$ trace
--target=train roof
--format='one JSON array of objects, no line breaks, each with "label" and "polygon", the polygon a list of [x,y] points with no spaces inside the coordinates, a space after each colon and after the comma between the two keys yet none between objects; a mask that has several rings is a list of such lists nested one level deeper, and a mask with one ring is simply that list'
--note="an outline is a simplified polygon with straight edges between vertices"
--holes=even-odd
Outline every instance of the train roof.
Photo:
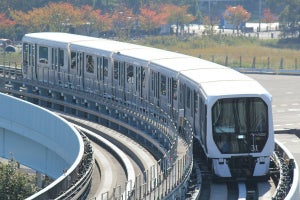
[{"label": "train roof", "polygon": [[65,47],[69,45],[71,49],[78,50],[96,55],[111,55],[118,58],[118,59],[131,60],[131,62],[144,63],[149,63],[149,67],[167,75],[171,73],[175,77],[181,77],[183,81],[190,84],[191,83],[196,87],[201,87],[204,92],[209,96],[241,94],[249,95],[254,94],[266,94],[268,93],[259,83],[247,76],[227,67],[208,61],[198,58],[174,52],[133,44],[98,38],[64,33],[59,33],[46,32],[42,33],[33,33],[27,34],[23,37],[23,41],[26,42],[37,43],[45,45],[61,47]]},{"label": "train roof", "polygon": [[208,61],[193,57],[188,56],[183,58],[165,59],[159,59],[152,62],[159,67],[165,67],[172,70],[177,72],[179,77],[185,77],[180,80],[186,80],[186,83],[192,83],[196,87],[201,87],[206,94],[206,95],[211,96],[242,94],[246,95],[263,94],[269,93],[256,81],[246,75],[224,66]]},{"label": "train roof", "polygon": [[182,81],[186,81],[187,85],[192,83],[195,87],[201,87],[207,96],[232,95],[245,94],[243,95],[269,94],[258,82],[247,76],[237,71],[221,65],[195,57],[190,56],[158,49],[149,48],[145,49],[121,51],[121,55],[128,57],[134,57],[142,60],[145,59],[149,59],[150,67],[167,75],[173,72],[172,76],[177,77],[181,77]]},{"label": "train roof", "polygon": [[71,34],[64,33],[60,32],[40,32],[38,33],[33,33],[25,34],[22,39],[23,42],[33,43],[37,43],[42,45],[53,46],[62,48],[66,48],[67,45],[73,42],[80,41],[86,41],[93,40],[97,40],[97,38],[90,37],[86,36]]}]

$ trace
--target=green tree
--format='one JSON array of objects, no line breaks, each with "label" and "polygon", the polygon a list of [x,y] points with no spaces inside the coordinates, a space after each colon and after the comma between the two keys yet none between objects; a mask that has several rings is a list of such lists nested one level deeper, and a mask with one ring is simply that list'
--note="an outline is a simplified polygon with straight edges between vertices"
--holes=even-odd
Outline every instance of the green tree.
[{"label": "green tree", "polygon": [[269,8],[270,8],[271,12],[275,14],[273,15],[279,16],[279,15],[283,10],[286,5],[286,1],[270,0],[266,0],[266,7]]},{"label": "green tree", "polygon": [[281,24],[283,29],[282,28],[283,33],[283,37],[292,37],[300,39],[300,0],[287,0],[285,1],[287,4],[284,9],[281,13],[279,17],[279,20]]},{"label": "green tree", "polygon": [[7,164],[3,163],[0,162],[0,196],[2,200],[16,199],[16,200],[20,199],[24,199],[32,195],[38,191],[38,189],[35,184],[35,175],[29,175],[25,173],[18,170],[19,165],[16,161],[12,160],[10,160]]}]

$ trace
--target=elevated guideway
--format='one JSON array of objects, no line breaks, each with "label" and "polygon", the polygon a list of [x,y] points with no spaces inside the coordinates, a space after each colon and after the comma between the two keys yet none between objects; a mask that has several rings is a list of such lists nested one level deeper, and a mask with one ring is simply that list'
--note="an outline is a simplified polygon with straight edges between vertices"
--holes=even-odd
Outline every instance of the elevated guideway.
[{"label": "elevated guideway", "polygon": [[[50,109],[69,114],[108,126],[126,135],[135,137],[135,139],[139,139],[140,144],[151,150],[154,155],[162,159],[159,163],[161,164],[162,172],[156,180],[151,178],[144,181],[152,183],[145,193],[146,194],[164,197],[172,199],[176,197],[185,195],[190,174],[192,170],[192,153],[191,142],[192,137],[191,130],[187,122],[182,129],[183,146],[177,134],[177,131],[168,115],[167,115],[153,105],[143,101],[139,104],[128,104],[117,101],[113,98],[103,97],[87,91],[80,91],[75,88],[65,88],[64,85],[55,86],[46,82],[38,82],[25,80],[19,75],[18,70],[3,69],[3,78],[0,82],[1,87],[1,91],[18,97]],[[140,195],[138,193],[132,193],[135,195]],[[140,102],[140,98],[135,101]],[[145,105],[147,109],[142,109]],[[184,148],[176,148],[180,146]],[[145,184],[141,181],[141,185]]]},{"label": "elevated guideway", "polygon": [[55,181],[37,193],[27,199],[50,199],[59,196],[63,191],[67,190],[72,182],[80,178],[80,172],[79,168],[84,154],[84,142],[79,132],[64,119],[42,108],[25,101],[4,94],[0,94],[0,142],[1,152],[0,156],[4,158],[11,159],[12,157],[20,163],[50,177]]}]

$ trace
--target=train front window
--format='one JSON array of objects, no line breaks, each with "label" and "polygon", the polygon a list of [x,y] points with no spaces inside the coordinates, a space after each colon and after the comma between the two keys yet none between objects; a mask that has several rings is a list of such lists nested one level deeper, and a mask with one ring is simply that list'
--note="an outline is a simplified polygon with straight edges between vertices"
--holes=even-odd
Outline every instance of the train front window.
[{"label": "train front window", "polygon": [[248,153],[261,152],[266,143],[268,136],[268,108],[262,99],[258,98],[250,97],[252,98],[237,98],[221,99],[217,101],[214,105],[212,109],[212,125],[213,137],[216,144],[219,149],[222,153]]}]

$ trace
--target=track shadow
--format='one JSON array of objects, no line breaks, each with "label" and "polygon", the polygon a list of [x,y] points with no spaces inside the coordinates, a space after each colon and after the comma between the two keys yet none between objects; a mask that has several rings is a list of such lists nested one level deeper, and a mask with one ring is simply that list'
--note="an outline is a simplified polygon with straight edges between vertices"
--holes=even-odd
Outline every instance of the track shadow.
[{"label": "track shadow", "polygon": [[281,130],[275,131],[275,134],[293,134],[300,138],[300,129],[287,129],[285,130]]}]

